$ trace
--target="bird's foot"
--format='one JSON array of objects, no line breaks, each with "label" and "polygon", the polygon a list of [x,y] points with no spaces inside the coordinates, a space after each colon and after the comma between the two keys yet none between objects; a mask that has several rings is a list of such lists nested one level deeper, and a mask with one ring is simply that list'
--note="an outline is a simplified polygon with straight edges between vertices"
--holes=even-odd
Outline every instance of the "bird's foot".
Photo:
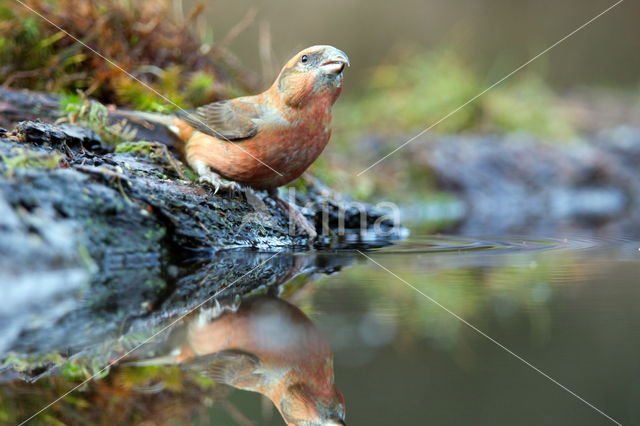
[{"label": "bird's foot", "polygon": [[226,191],[239,192],[243,191],[244,187],[237,182],[229,181],[223,178],[217,174],[211,171],[208,172],[208,173],[200,175],[198,182],[202,183],[206,183],[214,188],[214,195],[221,189]]},{"label": "bird's foot", "polygon": [[308,235],[310,240],[313,240],[318,236],[314,225],[309,221],[295,204],[287,202],[287,201],[279,197],[277,190],[274,191],[269,191],[269,196],[276,201],[276,203],[288,213],[289,220]]}]

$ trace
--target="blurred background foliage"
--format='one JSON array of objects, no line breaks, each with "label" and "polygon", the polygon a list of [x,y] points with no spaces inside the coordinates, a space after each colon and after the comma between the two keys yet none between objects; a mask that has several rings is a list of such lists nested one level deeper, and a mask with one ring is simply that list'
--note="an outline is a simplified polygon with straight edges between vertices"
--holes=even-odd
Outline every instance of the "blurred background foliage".
[{"label": "blurred background foliage", "polygon": [[[189,107],[237,95],[256,88],[256,83],[248,71],[238,69],[227,60],[228,52],[217,51],[189,31],[191,21],[203,8],[195,9],[192,15],[179,24],[173,18],[169,2],[161,0],[134,1],[120,0],[95,1],[51,0],[33,0],[26,2],[30,8],[109,59],[108,61],[85,48],[60,30],[17,2],[8,1],[0,3],[0,84],[6,87],[17,87],[59,93],[74,93],[78,90],[103,103],[112,103],[142,110],[165,111]],[[127,70],[135,79],[124,73],[122,69]]]},{"label": "blurred background foliage", "polygon": [[[0,69],[0,83],[7,87],[19,87],[61,93],[74,93],[79,90],[103,103],[111,103],[140,110],[163,111],[192,107],[220,99],[253,92],[266,85],[246,69],[234,68],[224,57],[231,56],[224,47],[200,38],[191,31],[192,23],[204,8],[196,7],[179,25],[170,11],[169,2],[160,0],[142,1],[115,0],[78,2],[71,0],[30,1],[29,6],[112,61],[117,66],[94,54],[56,28],[17,3],[7,2],[0,6],[0,56],[3,65]],[[366,72],[358,95],[338,104],[336,115],[343,130],[372,132],[411,131],[441,119],[445,111],[451,111],[481,92],[488,84],[453,48],[445,48],[427,52],[415,47],[405,47],[390,59]],[[438,127],[439,132],[457,132],[465,130],[509,131],[518,130],[553,137],[570,137],[573,129],[560,110],[554,107],[554,94],[537,74],[528,74],[489,93],[486,97],[451,116]],[[119,68],[129,71],[136,79],[131,78]]]},{"label": "blurred background foliage", "polygon": [[[452,49],[444,49],[426,53],[407,48],[390,63],[373,68],[364,83],[366,87],[359,99],[357,107],[349,103],[340,103],[336,112],[341,124],[350,129],[380,133],[392,131],[417,131],[439,122],[444,116],[467,102],[483,91],[491,82],[482,80],[477,71]],[[506,132],[515,131],[529,132],[543,137],[567,138],[573,136],[574,130],[564,111],[555,103],[556,96],[538,73],[528,72],[496,88],[438,124],[437,132],[448,133],[467,131]]]}]

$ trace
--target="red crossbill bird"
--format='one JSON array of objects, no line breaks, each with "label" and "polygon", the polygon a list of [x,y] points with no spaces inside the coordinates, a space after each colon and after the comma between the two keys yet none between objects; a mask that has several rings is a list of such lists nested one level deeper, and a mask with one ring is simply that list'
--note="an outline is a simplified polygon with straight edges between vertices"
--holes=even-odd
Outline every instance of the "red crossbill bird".
[{"label": "red crossbill bird", "polygon": [[193,318],[173,328],[171,333],[160,352],[168,355],[130,363],[137,365],[179,364],[217,381],[242,389],[261,393],[270,399],[278,409],[287,425],[293,426],[332,425],[345,425],[345,413],[344,398],[334,383],[333,356],[327,341],[308,317],[296,307],[281,299],[270,296],[259,296],[244,300],[238,305],[217,306],[207,309],[203,309]]},{"label": "red crossbill bird", "polygon": [[171,126],[184,144],[184,154],[187,162],[199,176],[201,181],[211,184],[216,191],[220,188],[234,190],[242,189],[240,185],[259,190],[267,190],[272,198],[289,210],[292,219],[313,238],[317,235],[314,228],[296,208],[278,197],[277,188],[290,182],[302,175],[321,153],[329,141],[331,133],[331,108],[342,91],[343,69],[350,64],[347,55],[333,46],[319,45],[302,50],[287,62],[270,88],[260,94],[216,102],[202,106],[191,112],[180,112],[170,119],[159,120],[148,115],[151,119]]}]

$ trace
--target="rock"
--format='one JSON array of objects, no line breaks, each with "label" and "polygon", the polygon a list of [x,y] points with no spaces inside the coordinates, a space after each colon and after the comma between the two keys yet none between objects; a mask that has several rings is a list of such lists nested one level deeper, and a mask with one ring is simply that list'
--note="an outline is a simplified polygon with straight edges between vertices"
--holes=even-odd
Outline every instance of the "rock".
[{"label": "rock", "polygon": [[503,136],[446,136],[429,141],[427,151],[418,141],[411,147],[418,162],[432,171],[441,189],[458,194],[466,203],[466,214],[456,227],[456,231],[469,235],[552,235],[591,232],[598,229],[626,236],[639,236],[637,222],[640,209],[640,169],[636,166],[640,160],[640,128],[619,128],[599,135],[591,140],[572,143],[554,144],[519,135]]},{"label": "rock", "polygon": [[82,127],[64,123],[58,126],[40,122],[24,121],[17,124],[16,135],[20,140],[39,145],[46,144],[59,148],[66,146],[72,148],[82,148],[97,153],[113,152],[113,149],[103,144],[99,135],[92,130]]},{"label": "rock", "polygon": [[61,115],[59,102],[61,98],[56,95],[27,91],[29,90],[16,90],[0,88],[0,125],[9,128],[13,127],[17,122],[27,120],[54,120]]}]

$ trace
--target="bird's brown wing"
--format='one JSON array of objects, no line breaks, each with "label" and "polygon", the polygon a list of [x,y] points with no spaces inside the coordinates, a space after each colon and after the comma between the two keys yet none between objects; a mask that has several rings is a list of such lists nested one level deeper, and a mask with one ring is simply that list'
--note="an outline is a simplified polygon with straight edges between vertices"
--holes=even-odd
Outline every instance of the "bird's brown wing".
[{"label": "bird's brown wing", "polygon": [[258,131],[258,127],[252,120],[259,117],[256,109],[247,104],[224,100],[205,105],[198,108],[194,111],[186,112],[182,111],[177,114],[179,118],[183,120],[197,130],[201,132],[217,138],[232,141],[247,139],[256,135]]},{"label": "bird's brown wing", "polygon": [[212,379],[218,382],[240,387],[249,386],[258,379],[256,372],[260,362],[256,356],[240,350],[223,350],[223,351],[211,354],[200,356],[186,363],[185,366],[195,371],[204,376]]}]

